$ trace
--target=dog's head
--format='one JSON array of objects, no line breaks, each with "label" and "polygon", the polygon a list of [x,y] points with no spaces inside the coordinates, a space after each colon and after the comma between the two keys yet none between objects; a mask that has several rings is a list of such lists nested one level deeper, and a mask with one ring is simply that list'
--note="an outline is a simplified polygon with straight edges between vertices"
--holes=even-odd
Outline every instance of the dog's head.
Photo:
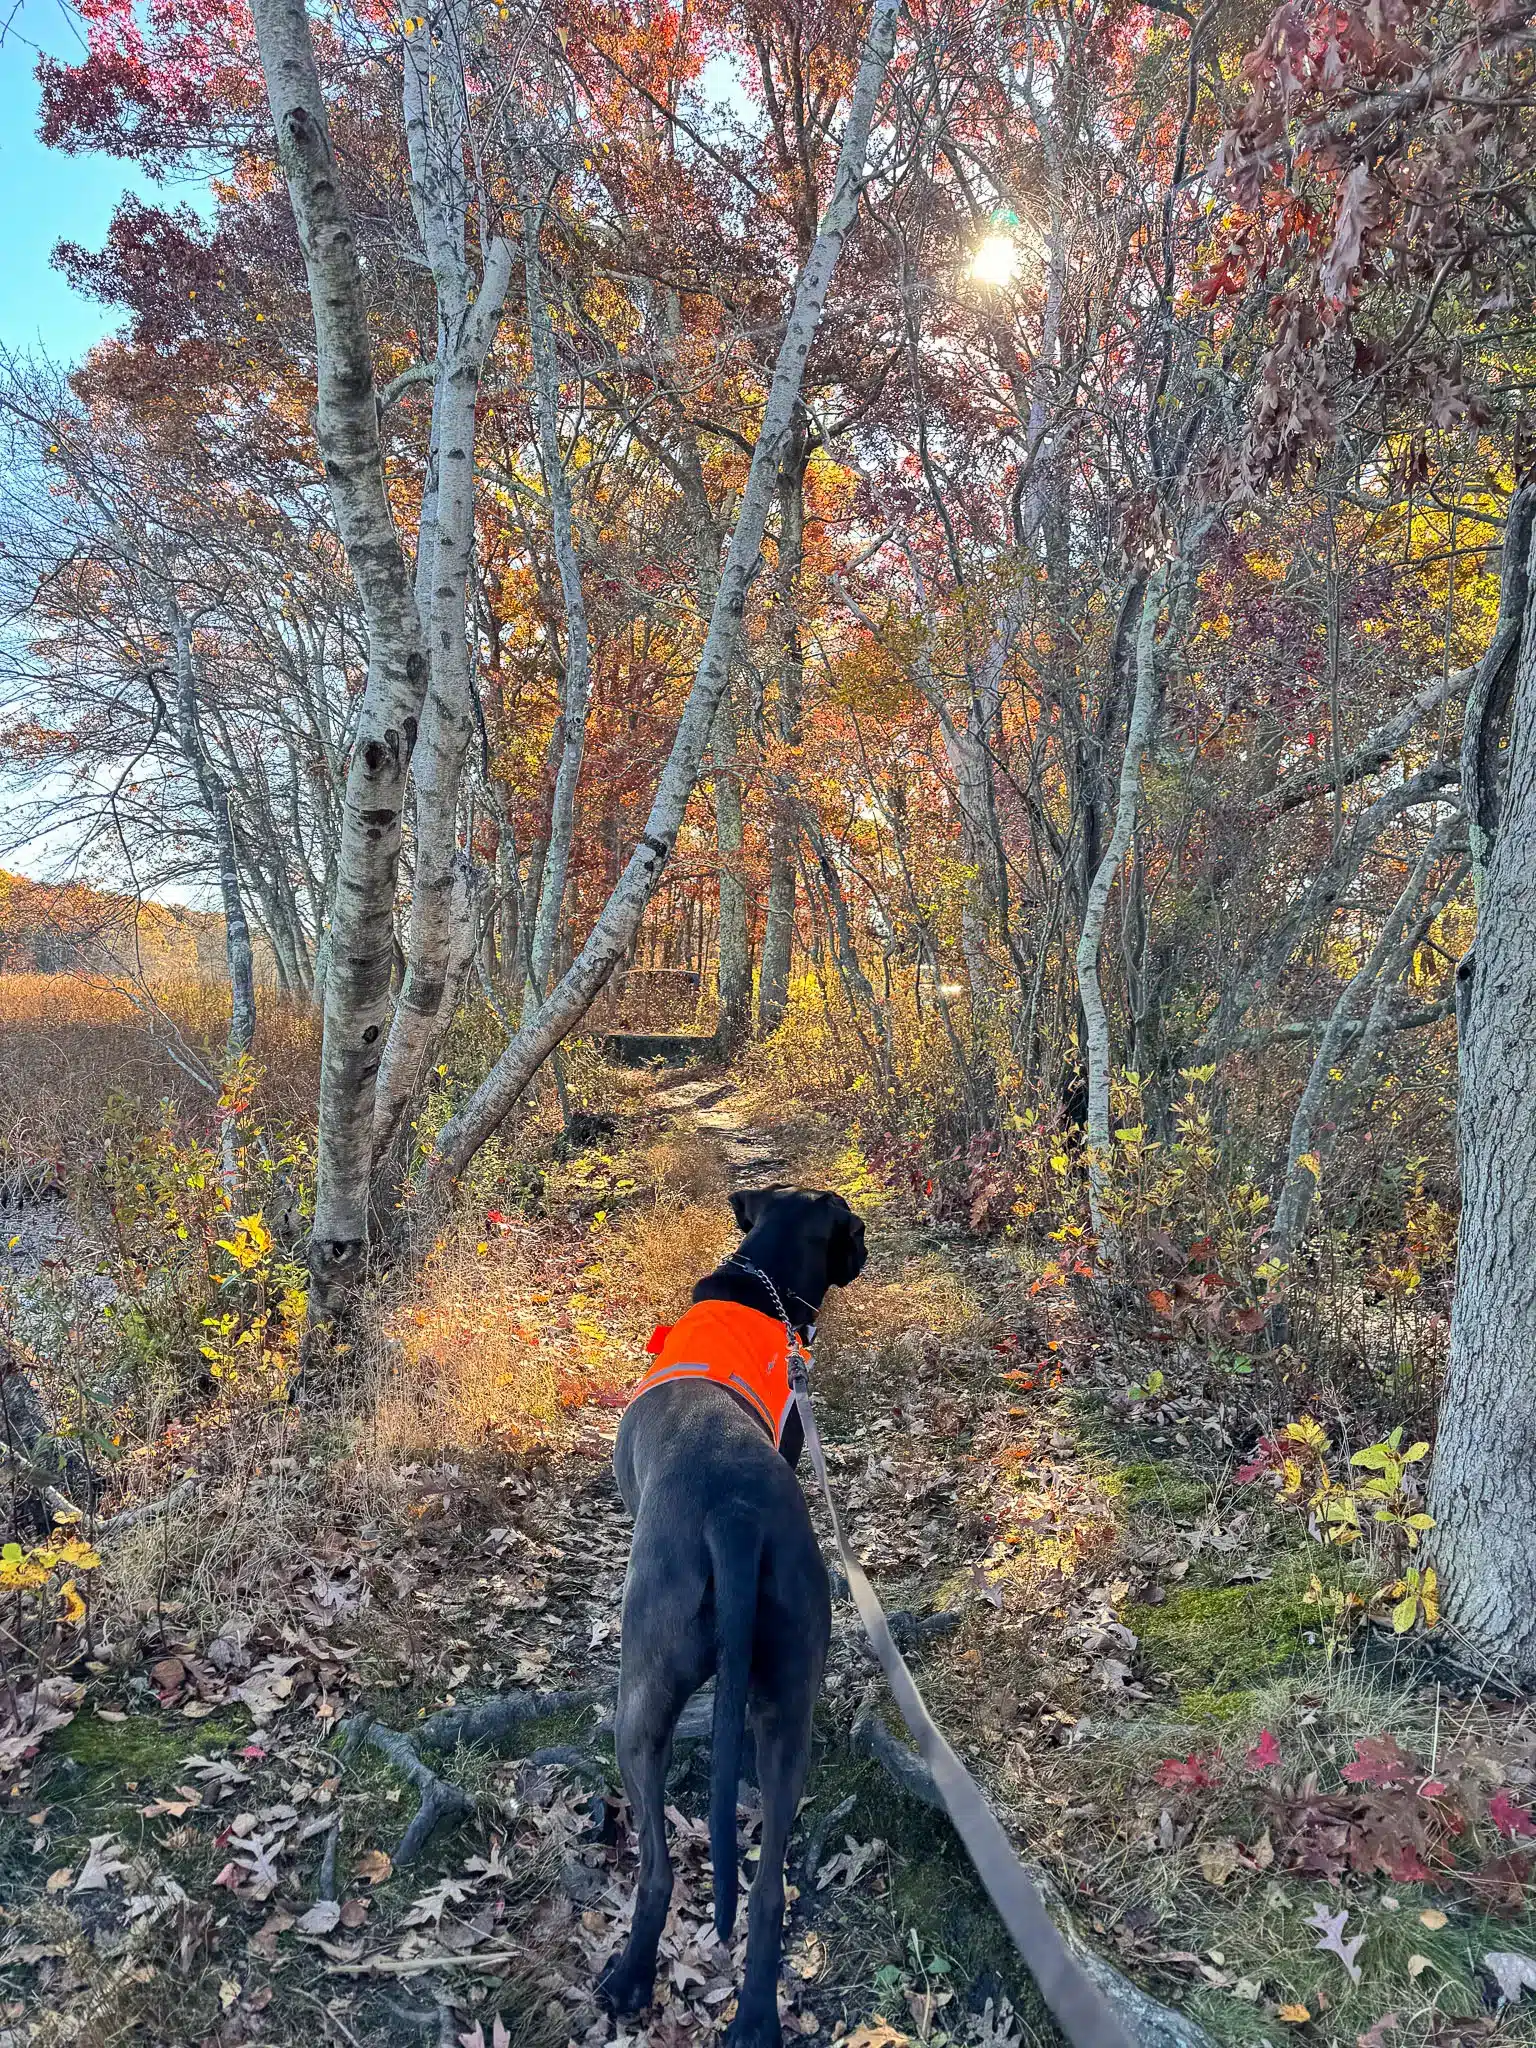
[{"label": "dog's head", "polygon": [[841,1196],[833,1192],[778,1186],[734,1192],[730,1199],[735,1220],[745,1235],[743,1252],[776,1278],[782,1277],[805,1300],[819,1306],[828,1286],[847,1286],[858,1276],[866,1261],[864,1224]]}]

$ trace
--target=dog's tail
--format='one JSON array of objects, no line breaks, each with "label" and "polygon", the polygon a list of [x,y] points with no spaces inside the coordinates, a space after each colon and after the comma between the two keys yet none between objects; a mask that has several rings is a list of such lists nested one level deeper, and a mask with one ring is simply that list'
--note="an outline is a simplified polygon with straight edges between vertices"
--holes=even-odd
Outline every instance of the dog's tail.
[{"label": "dog's tail", "polygon": [[712,1733],[710,1836],[716,1930],[722,1939],[729,1937],[734,1926],[738,1892],[737,1843],[737,1791],[745,1725],[747,1695],[755,1629],[762,1533],[758,1523],[723,1519],[707,1528],[706,1539],[713,1566],[716,1624],[716,1681]]}]

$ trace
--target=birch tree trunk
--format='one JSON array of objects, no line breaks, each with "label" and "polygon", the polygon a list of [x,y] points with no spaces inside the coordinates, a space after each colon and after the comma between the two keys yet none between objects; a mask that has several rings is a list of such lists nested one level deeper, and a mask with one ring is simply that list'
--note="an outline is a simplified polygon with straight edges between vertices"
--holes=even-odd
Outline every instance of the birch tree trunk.
[{"label": "birch tree trunk", "polygon": [[719,861],[718,1008],[715,1049],[724,1058],[741,1045],[750,1031],[752,983],[747,883],[744,871],[744,811],[739,759],[740,737],[733,693],[729,683],[719,702],[711,744],[717,852]]},{"label": "birch tree trunk", "polygon": [[[1502,616],[1489,655],[1502,666],[1513,648],[1507,763],[1498,814],[1478,782],[1464,791],[1480,883],[1477,941],[1457,969],[1461,1045],[1459,1121],[1462,1209],[1449,1367],[1431,1476],[1432,1543],[1446,1620],[1475,1658],[1528,1685],[1536,1682],[1536,1601],[1533,1597],[1532,1530],[1536,1528],[1536,1265],[1536,1037],[1536,638],[1536,552],[1528,505],[1518,521],[1514,505],[1507,528]],[[1480,721],[1467,735],[1467,750],[1496,761],[1496,738]],[[1469,702],[1491,709],[1502,686],[1496,675]]]},{"label": "birch tree trunk", "polygon": [[870,127],[895,40],[900,0],[877,0],[846,120],[831,198],[796,289],[696,675],[640,841],[588,939],[534,1020],[520,1029],[474,1096],[443,1130],[428,1182],[434,1190],[458,1173],[514,1107],[543,1060],[580,1019],[626,952],[664,869],[702,763],[739,635],[749,584],[760,552],[782,456],[791,435],[808,355],[839,254],[857,214]]},{"label": "birch tree trunk", "polygon": [[256,1015],[252,943],[243,897],[229,792],[206,749],[199,721],[192,628],[173,592],[168,594],[168,613],[176,664],[177,725],[182,753],[191,771],[212,830],[217,854],[221,904],[225,920],[225,950],[231,989],[231,1019],[225,1054],[232,1063],[250,1051],[254,1038]]},{"label": "birch tree trunk", "polygon": [[458,812],[465,762],[474,725],[473,682],[467,618],[469,577],[475,548],[475,428],[480,376],[496,335],[511,275],[511,249],[504,237],[489,238],[476,290],[466,251],[469,202],[465,35],[468,0],[454,0],[439,19],[435,42],[423,33],[403,38],[405,123],[414,207],[434,279],[438,306],[438,350],[434,381],[432,446],[418,547],[416,597],[428,651],[429,679],[412,774],[414,793],[414,867],[406,969],[379,1076],[373,1116],[373,1156],[380,1161],[393,1140],[451,1014],[450,986],[460,934]]},{"label": "birch tree trunk", "polygon": [[351,219],[340,190],[303,0],[252,0],[259,53],[305,266],[316,331],[318,405],[316,431],[333,508],[369,633],[368,670],[344,787],[335,891],[324,965],[324,1024],[319,1102],[316,1204],[309,1249],[315,1308],[323,1319],[341,1306],[360,1272],[366,1249],[376,1083],[390,1017],[394,903],[405,786],[428,678],[428,661],[409,576],[393,523],[383,471],[366,299]]},{"label": "birch tree trunk", "polygon": [[522,1022],[533,1022],[548,986],[566,891],[590,699],[590,637],[573,524],[571,490],[558,436],[558,366],[544,283],[539,243],[547,201],[529,185],[522,198],[523,242],[530,349],[533,372],[532,404],[546,494],[549,499],[553,545],[565,617],[565,649],[560,698],[561,737],[546,852],[531,943],[531,979],[524,996]]},{"label": "birch tree trunk", "polygon": [[1086,1034],[1084,1054],[1088,1095],[1087,1139],[1089,1150],[1090,1208],[1101,1257],[1112,1264],[1117,1254],[1118,1234],[1106,1216],[1103,1199],[1107,1187],[1111,1152],[1110,1109],[1111,1054],[1108,1017],[1101,986],[1099,959],[1109,895],[1131,841],[1140,797],[1142,764],[1154,731],[1161,696],[1156,659],[1156,630],[1168,573],[1164,566],[1151,575],[1144,590],[1136,647],[1136,684],[1120,778],[1115,821],[1111,837],[1090,883],[1076,956],[1077,976]]},{"label": "birch tree trunk", "polygon": [[[783,464],[778,493],[780,508],[775,604],[779,624],[778,697],[775,713],[778,742],[786,750],[798,748],[802,736],[803,660],[796,609],[804,542],[804,482],[808,450],[804,429],[797,426]],[[777,1027],[787,1008],[796,914],[798,815],[787,762],[772,779],[766,906],[758,995],[758,1029],[765,1036]]]}]

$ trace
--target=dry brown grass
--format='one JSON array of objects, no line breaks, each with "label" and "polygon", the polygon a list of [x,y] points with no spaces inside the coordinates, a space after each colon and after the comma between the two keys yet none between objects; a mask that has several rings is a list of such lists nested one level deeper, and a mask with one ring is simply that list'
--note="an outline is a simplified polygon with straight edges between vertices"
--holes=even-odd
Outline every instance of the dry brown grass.
[{"label": "dry brown grass", "polygon": [[[180,1113],[198,1115],[210,1109],[213,1097],[188,1069],[200,1066],[209,1080],[218,1077],[229,1016],[228,986],[206,981],[167,982],[136,1003],[126,989],[93,977],[0,973],[0,1140],[29,1159],[50,1159],[66,1168],[99,1142],[108,1101],[123,1094],[151,1106],[168,1099]],[[263,989],[259,994],[255,1057],[264,1074],[262,1100],[268,1113],[298,1125],[312,1120],[319,1051],[319,1018],[311,1009]]]}]

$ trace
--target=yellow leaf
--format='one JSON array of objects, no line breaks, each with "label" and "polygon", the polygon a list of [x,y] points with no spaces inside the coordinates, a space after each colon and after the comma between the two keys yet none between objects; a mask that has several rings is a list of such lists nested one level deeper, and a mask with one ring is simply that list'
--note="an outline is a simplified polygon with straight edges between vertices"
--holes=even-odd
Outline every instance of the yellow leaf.
[{"label": "yellow leaf", "polygon": [[1276,2018],[1291,2024],[1301,2024],[1310,2020],[1311,2016],[1309,2009],[1303,2004],[1283,2004],[1277,2010]]},{"label": "yellow leaf", "polygon": [[1447,1915],[1438,1909],[1428,1908],[1421,1912],[1418,1916],[1422,1925],[1431,1931],[1438,1931],[1444,1928],[1448,1923]]},{"label": "yellow leaf", "polygon": [[1411,1630],[1417,1617],[1419,1602],[1418,1592],[1414,1591],[1407,1594],[1394,1605],[1391,1611],[1391,1617],[1394,1633],[1403,1634]]},{"label": "yellow leaf", "polygon": [[391,1859],[384,1851],[372,1849],[364,1852],[358,1857],[354,1868],[357,1876],[372,1885],[377,1885],[389,1877],[393,1868]]},{"label": "yellow leaf", "polygon": [[1051,1156],[1050,1166],[1058,1174],[1064,1175],[1069,1169],[1069,1160],[1066,1154],[1059,1154]]},{"label": "yellow leaf", "polygon": [[1418,1953],[1409,1956],[1406,1967],[1410,1978],[1415,1979],[1432,1966],[1430,1958]]},{"label": "yellow leaf", "polygon": [[1420,1589],[1425,1628],[1432,1628],[1437,1624],[1440,1612],[1437,1573],[1432,1566],[1423,1572]]},{"label": "yellow leaf", "polygon": [[85,1603],[79,1594],[73,1580],[69,1580],[60,1588],[59,1597],[62,1620],[71,1625],[76,1625],[84,1619],[87,1611]]}]

